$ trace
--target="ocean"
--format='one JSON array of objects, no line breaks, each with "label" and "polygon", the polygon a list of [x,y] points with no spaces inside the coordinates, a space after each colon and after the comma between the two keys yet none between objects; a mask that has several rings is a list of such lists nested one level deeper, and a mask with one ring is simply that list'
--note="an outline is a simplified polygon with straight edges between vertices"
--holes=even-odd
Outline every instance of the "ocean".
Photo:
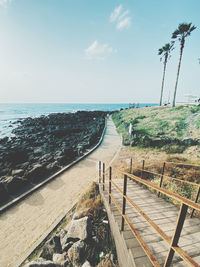
[{"label": "ocean", "polygon": [[[43,103],[32,104],[34,103],[28,104],[11,104],[0,104],[0,139],[6,136],[11,137],[13,128],[18,125],[13,123],[20,119],[28,117],[38,117],[42,115],[47,115],[51,113],[74,112],[79,110],[94,111],[94,110],[109,111],[119,110],[122,108],[128,108],[130,104],[88,104],[56,103],[49,103],[41,104]],[[141,103],[143,104],[139,104],[139,107],[151,106],[155,106],[158,104]]]}]

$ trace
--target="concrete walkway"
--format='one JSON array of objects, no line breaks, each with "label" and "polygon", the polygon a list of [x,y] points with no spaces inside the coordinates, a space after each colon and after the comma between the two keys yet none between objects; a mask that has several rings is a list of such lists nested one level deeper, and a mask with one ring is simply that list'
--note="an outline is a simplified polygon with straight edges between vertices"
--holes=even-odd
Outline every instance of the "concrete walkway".
[{"label": "concrete walkway", "polygon": [[55,222],[58,218],[66,213],[72,206],[83,192],[95,178],[97,174],[97,166],[98,160],[101,160],[108,164],[115,158],[121,146],[120,138],[116,131],[115,127],[112,121],[108,120],[106,133],[102,144],[94,152],[58,177],[19,203],[8,210],[0,216],[0,267],[13,267],[37,242],[40,238]]}]

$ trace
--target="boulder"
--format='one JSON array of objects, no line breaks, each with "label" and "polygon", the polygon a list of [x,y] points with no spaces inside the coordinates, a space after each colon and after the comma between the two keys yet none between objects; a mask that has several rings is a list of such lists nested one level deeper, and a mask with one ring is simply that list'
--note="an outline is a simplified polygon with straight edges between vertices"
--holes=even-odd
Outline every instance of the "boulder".
[{"label": "boulder", "polygon": [[16,164],[23,163],[23,162],[27,161],[28,155],[26,150],[21,150],[17,147],[21,145],[19,144],[17,144],[15,148],[14,146],[9,152],[7,155],[6,160],[10,162],[12,162],[12,164]]},{"label": "boulder", "polygon": [[8,193],[5,188],[2,182],[0,182],[0,203],[2,203],[2,202],[7,200],[8,198]]},{"label": "boulder", "polygon": [[42,147],[38,147],[36,148],[35,148],[33,152],[34,152],[35,155],[39,155],[43,154],[43,148]]},{"label": "boulder", "polygon": [[8,176],[3,178],[3,183],[5,188],[9,194],[14,194],[24,187],[27,183],[26,181],[20,178],[15,176],[16,177],[10,176]]},{"label": "boulder", "polygon": [[[63,251],[67,251],[66,249],[68,249],[73,245],[73,241],[72,243],[69,247],[69,243],[67,235],[67,231],[63,229],[61,229],[60,233],[59,233],[61,245]],[[64,249],[65,247],[65,250]]]},{"label": "boulder", "polygon": [[46,169],[46,167],[40,164],[35,164],[30,171],[28,171],[27,175],[26,173],[26,178],[31,181],[33,182],[36,181],[41,180],[39,179],[44,178],[47,172]]},{"label": "boulder", "polygon": [[52,261],[46,260],[42,258],[39,258],[35,260],[26,264],[25,267],[62,267],[62,265],[57,263],[55,263]]},{"label": "boulder", "polygon": [[67,243],[62,246],[62,250],[65,252],[66,252],[71,248],[74,243],[74,242],[71,241]]},{"label": "boulder", "polygon": [[40,257],[41,257],[47,260],[52,260],[53,256],[53,254],[57,253],[58,254],[62,254],[62,249],[60,241],[60,237],[56,235],[57,236],[55,236],[48,241],[46,243],[43,248],[42,252],[40,253]]},{"label": "boulder", "polygon": [[15,176],[15,175],[18,176],[23,176],[24,172],[24,170],[22,169],[14,169],[16,170],[12,170],[12,175]]},{"label": "boulder", "polygon": [[57,163],[58,162],[54,162],[49,164],[46,166],[47,173],[52,173],[57,172],[60,168]]},{"label": "boulder", "polygon": [[90,263],[88,261],[84,261],[86,262],[81,266],[84,267],[92,267]]},{"label": "boulder", "polygon": [[91,221],[89,217],[83,217],[83,218],[76,220],[72,220],[67,234],[68,240],[78,239],[83,240],[84,240],[90,237],[91,235]]},{"label": "boulder", "polygon": [[69,259],[73,265],[74,266],[81,266],[85,260],[85,256],[86,244],[85,245],[84,241],[80,240],[73,244],[73,245],[68,251],[68,255]]},{"label": "boulder", "polygon": [[66,253],[60,254],[56,253],[54,254],[53,255],[53,262],[62,266],[67,266],[68,264],[67,256]]}]

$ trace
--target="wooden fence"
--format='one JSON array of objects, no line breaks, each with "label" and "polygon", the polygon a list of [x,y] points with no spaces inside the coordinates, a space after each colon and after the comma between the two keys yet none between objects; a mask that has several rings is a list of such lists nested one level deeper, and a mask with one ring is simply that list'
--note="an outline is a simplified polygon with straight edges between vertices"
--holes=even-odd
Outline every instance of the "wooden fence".
[{"label": "wooden fence", "polygon": [[[149,172],[144,169],[145,163],[144,159],[142,162],[141,174],[141,178],[137,176],[132,174],[133,167],[131,158],[130,164],[130,168],[129,172],[118,170],[123,176],[123,191],[112,179],[112,167],[109,167],[108,182],[108,187],[105,181],[107,179],[105,169],[105,164],[100,162],[99,163],[99,182],[103,187],[103,191],[106,190],[109,196],[109,204],[112,201],[117,208],[121,215],[121,231],[124,231],[124,223],[126,222],[129,227],[134,235],[137,239],[143,249],[154,266],[161,266],[157,260],[151,252],[126,215],[126,202],[128,201],[133,208],[137,211],[139,215],[143,217],[148,223],[161,237],[169,246],[168,254],[165,260],[164,266],[167,267],[171,265],[173,257],[176,252],[189,266],[194,266],[196,267],[200,265],[191,258],[182,248],[178,246],[178,242],[180,237],[184,222],[187,214],[188,208],[192,208],[192,217],[195,210],[200,211],[200,204],[197,203],[198,197],[199,197],[200,185],[190,182],[178,179],[181,182],[185,182],[194,185],[198,187],[197,195],[194,202],[186,198],[172,192],[166,189],[162,188],[162,184],[166,162],[163,163],[162,174],[153,173],[160,176],[160,185],[158,186],[149,181],[142,179],[144,172]],[[127,195],[127,178],[131,179],[136,182],[147,187],[147,188],[155,190],[158,194],[159,197],[161,193],[179,202],[180,204],[180,208],[176,223],[176,226],[173,234],[171,239],[154,221],[152,221]],[[120,206],[112,194],[112,186],[114,186],[122,196],[123,200],[123,204],[121,208]],[[168,179],[176,179],[178,178],[168,177]],[[182,162],[178,164],[184,165]],[[193,166],[200,167],[195,165]]]}]

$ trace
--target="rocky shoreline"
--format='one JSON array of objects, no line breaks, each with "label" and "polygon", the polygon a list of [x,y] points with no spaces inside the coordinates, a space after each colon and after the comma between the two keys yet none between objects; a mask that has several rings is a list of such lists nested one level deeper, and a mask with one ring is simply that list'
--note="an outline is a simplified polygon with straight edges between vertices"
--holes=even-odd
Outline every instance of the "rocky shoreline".
[{"label": "rocky shoreline", "polygon": [[47,116],[43,116],[36,118],[29,118],[18,120],[19,126],[12,131],[16,136],[9,138],[7,137],[0,139],[0,205],[5,203],[9,200],[11,196],[20,194],[48,177],[58,171],[71,162],[83,155],[87,150],[92,148],[100,140],[105,124],[105,118],[108,112],[98,111],[79,111],[75,113],[54,113]]}]

